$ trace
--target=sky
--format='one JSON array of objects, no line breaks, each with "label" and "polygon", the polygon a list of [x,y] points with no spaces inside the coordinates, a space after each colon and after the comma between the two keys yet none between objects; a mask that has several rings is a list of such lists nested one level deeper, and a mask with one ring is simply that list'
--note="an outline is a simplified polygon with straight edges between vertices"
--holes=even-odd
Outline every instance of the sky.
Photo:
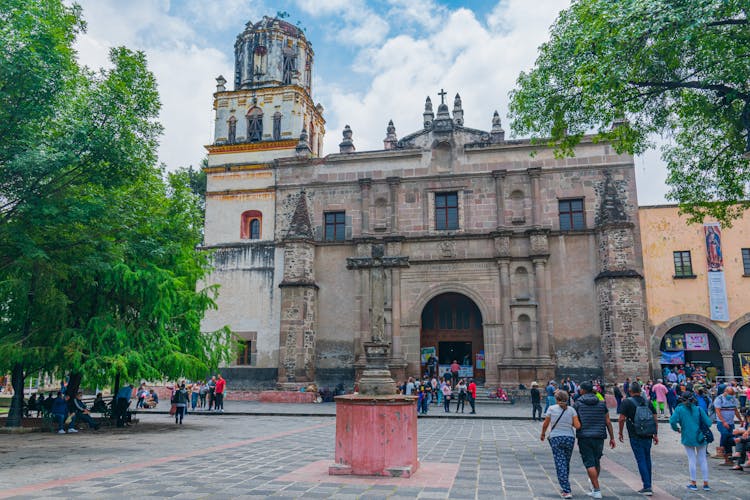
[{"label": "sky", "polygon": [[[169,169],[198,164],[206,154],[204,146],[213,142],[213,94],[218,74],[232,81],[234,40],[248,21],[256,22],[264,15],[288,14],[285,20],[303,28],[315,51],[312,98],[323,105],[326,124],[324,154],[337,152],[345,124],[351,126],[358,151],[381,149],[388,121],[393,119],[399,137],[421,129],[424,100],[429,95],[436,104],[440,89],[446,89],[451,107],[454,94],[461,94],[466,126],[489,131],[494,110],[499,111],[505,130],[511,132],[507,122],[508,96],[520,72],[532,68],[538,46],[548,39],[548,30],[560,11],[569,5],[569,0],[331,0],[79,0],[88,29],[75,43],[81,63],[94,69],[107,67],[109,48],[122,45],[145,52],[158,83],[162,104],[160,120],[165,129],[160,148],[160,158]],[[666,171],[657,151],[650,151],[635,160],[640,205],[664,203]]]}]

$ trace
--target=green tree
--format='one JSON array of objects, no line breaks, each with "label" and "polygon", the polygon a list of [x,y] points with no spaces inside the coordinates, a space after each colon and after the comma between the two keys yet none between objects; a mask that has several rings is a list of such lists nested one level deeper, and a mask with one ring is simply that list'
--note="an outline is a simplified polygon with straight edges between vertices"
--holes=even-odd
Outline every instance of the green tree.
[{"label": "green tree", "polygon": [[531,134],[535,139],[555,146],[559,154],[572,156],[574,147],[587,132],[595,131],[595,139],[610,140],[618,152],[640,154],[652,145],[650,138],[659,133],[670,139],[662,152],[669,171],[669,198],[678,201],[694,221],[710,215],[726,222],[740,215],[748,205],[748,183],[750,179],[750,0],[577,0],[566,10],[562,11],[552,27],[550,40],[541,46],[534,68],[518,78],[517,87],[511,94],[510,112],[513,133]]},{"label": "green tree", "polygon": [[60,0],[32,2],[0,0],[0,122],[0,370],[11,370],[16,391],[7,425],[20,425],[24,373],[42,369],[60,374],[71,370],[76,385],[83,375],[101,385],[115,373],[131,379],[203,374],[226,354],[224,332],[201,336],[198,326],[215,290],[195,290],[207,268],[206,257],[194,249],[200,241],[201,214],[199,197],[192,194],[186,180],[175,176],[168,178],[156,166],[160,126],[156,120],[160,105],[154,77],[147,68],[144,54],[121,48],[111,50],[112,69],[95,73],[77,65],[72,48],[75,34],[84,28],[79,7],[65,7]]}]

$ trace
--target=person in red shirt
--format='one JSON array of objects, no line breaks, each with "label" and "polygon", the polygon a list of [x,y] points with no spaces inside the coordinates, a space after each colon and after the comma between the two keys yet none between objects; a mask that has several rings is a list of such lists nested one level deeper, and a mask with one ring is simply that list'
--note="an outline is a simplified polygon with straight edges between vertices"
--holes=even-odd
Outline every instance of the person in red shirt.
[{"label": "person in red shirt", "polygon": [[219,372],[217,378],[215,389],[215,400],[214,410],[220,413],[223,413],[223,398],[225,390],[226,385],[226,381]]},{"label": "person in red shirt", "polygon": [[475,408],[475,404],[477,387],[473,379],[470,379],[469,383],[467,388],[469,401],[471,408],[471,414],[476,414]]},{"label": "person in red shirt", "polygon": [[458,360],[453,360],[452,364],[450,366],[451,373],[453,381],[453,386],[455,387],[456,386],[458,382],[460,366],[457,361]]}]

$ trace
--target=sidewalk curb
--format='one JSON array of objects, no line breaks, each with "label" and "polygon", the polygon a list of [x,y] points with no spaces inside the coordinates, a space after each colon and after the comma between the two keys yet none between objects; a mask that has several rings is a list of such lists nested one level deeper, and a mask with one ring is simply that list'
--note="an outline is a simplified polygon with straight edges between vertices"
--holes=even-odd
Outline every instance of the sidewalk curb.
[{"label": "sidewalk curb", "polygon": [[[206,412],[190,412],[184,416],[211,416],[215,417],[234,416],[251,416],[274,417],[331,417],[335,418],[337,414],[327,413],[285,412],[257,412],[248,411],[244,412],[226,412],[222,413]],[[528,417],[516,416],[467,415],[461,415],[441,416],[428,414],[426,415],[418,415],[418,419],[440,419],[453,420],[457,419],[468,420],[495,420],[518,421],[531,421],[532,419]],[[146,415],[150,414],[157,415],[169,415],[169,411],[159,410],[144,411],[130,412],[136,415]]]}]

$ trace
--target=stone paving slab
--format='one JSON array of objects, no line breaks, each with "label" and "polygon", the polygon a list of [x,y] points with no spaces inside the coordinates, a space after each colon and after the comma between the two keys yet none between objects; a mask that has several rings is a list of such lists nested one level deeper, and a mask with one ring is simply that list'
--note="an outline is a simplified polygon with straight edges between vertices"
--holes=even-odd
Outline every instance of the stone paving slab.
[{"label": "stone paving slab", "polygon": [[[450,486],[436,479],[419,484],[400,478],[393,484],[380,484],[370,479],[353,484],[336,477],[314,481],[294,471],[333,459],[334,423],[332,418],[256,417],[188,418],[181,427],[162,415],[144,415],[141,424],[128,428],[68,435],[47,434],[7,435],[0,438],[0,460],[3,472],[1,498],[215,498],[478,498],[560,498],[549,445],[538,440],[540,424],[528,421],[428,419],[419,421],[419,456],[429,479],[429,464],[451,464],[456,474]],[[693,498],[731,499],[748,497],[750,473],[737,473],[718,466],[717,460],[710,460],[712,494],[686,492],[687,464],[677,433],[662,429],[662,442],[654,448],[654,484],[658,489],[654,499]],[[629,446],[618,443],[616,450],[606,450],[602,474],[602,488],[605,498],[637,498],[638,474]],[[571,463],[571,480],[575,497],[586,498],[587,479],[577,450]],[[437,466],[432,472],[440,475]]]}]

